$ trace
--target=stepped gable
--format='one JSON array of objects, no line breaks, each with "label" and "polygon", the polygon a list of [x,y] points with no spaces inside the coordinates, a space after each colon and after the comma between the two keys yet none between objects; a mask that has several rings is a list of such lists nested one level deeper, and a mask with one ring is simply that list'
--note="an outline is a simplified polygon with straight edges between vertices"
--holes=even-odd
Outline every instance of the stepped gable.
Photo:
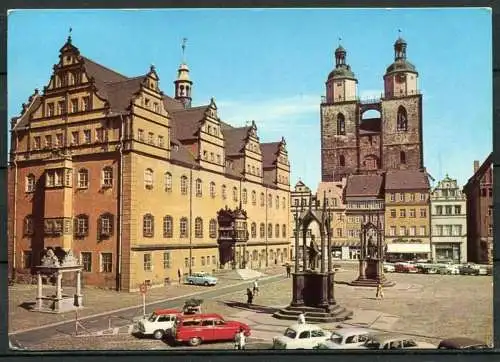
[{"label": "stepped gable", "polygon": [[378,196],[381,194],[383,182],[383,176],[379,175],[349,175],[347,179],[346,189],[345,193],[346,197],[367,196]]},{"label": "stepped gable", "polygon": [[200,106],[173,112],[170,114],[172,119],[172,126],[173,136],[180,141],[197,139],[197,134],[199,130],[200,124],[204,117],[205,112],[209,105]]},{"label": "stepped gable", "polygon": [[275,166],[276,165],[277,157],[279,152],[279,148],[280,142],[274,142],[270,143],[261,143],[260,145],[263,161],[263,168],[271,168]]},{"label": "stepped gable", "polygon": [[424,170],[392,170],[386,172],[385,189],[388,190],[405,190],[426,189],[430,188],[429,180]]}]

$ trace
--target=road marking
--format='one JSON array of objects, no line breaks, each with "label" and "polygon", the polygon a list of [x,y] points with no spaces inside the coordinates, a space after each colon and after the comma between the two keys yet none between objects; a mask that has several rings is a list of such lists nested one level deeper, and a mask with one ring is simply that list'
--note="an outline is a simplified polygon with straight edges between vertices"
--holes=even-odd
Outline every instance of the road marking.
[{"label": "road marking", "polygon": [[[35,331],[58,326],[71,323],[75,321],[68,318],[68,320],[57,322],[36,327],[29,328],[8,333],[9,336]],[[141,304],[137,305],[99,313],[79,318],[78,321],[81,321],[94,318],[116,313],[127,311],[140,308],[144,306]],[[146,306],[150,306],[188,297],[194,296],[209,292],[210,291],[201,291],[199,292],[191,293],[179,296],[156,301],[148,303],[146,303]],[[251,282],[254,280],[250,279],[242,282],[222,287],[215,290],[222,290],[246,284]],[[255,278],[261,280],[267,280],[284,276],[286,274],[277,274],[271,276],[265,277]],[[233,294],[237,292],[231,292],[224,295]],[[264,284],[270,284],[269,282]]]}]

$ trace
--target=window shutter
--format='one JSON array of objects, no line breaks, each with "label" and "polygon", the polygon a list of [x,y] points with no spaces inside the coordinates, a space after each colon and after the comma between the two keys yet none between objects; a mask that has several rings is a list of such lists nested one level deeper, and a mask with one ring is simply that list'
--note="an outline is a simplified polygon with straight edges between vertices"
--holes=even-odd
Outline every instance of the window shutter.
[{"label": "window shutter", "polygon": [[154,220],[154,216],[152,215],[150,215],[151,221],[151,237],[155,236],[154,235],[154,224],[155,226]]},{"label": "window shutter", "polygon": [[113,236],[114,234],[114,215],[110,214],[108,214],[109,218],[110,230],[110,236]]}]

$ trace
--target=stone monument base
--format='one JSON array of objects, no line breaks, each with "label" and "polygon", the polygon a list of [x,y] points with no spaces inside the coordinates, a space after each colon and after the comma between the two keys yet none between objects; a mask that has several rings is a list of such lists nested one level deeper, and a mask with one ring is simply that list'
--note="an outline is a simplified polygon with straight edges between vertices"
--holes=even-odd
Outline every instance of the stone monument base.
[{"label": "stone monument base", "polygon": [[67,295],[63,295],[61,299],[58,299],[55,297],[42,296],[41,298],[37,298],[36,304],[31,311],[46,313],[62,313],[74,311],[83,307],[83,299],[81,295],[80,296],[76,295],[72,296]]},{"label": "stone monument base", "polygon": [[381,266],[382,261],[378,259],[370,259],[366,260],[360,260],[360,269],[363,270],[364,268],[364,273],[355,280],[348,284],[354,286],[372,287],[376,287],[380,283],[384,287],[391,287],[395,285],[395,282],[388,280],[383,273]]}]

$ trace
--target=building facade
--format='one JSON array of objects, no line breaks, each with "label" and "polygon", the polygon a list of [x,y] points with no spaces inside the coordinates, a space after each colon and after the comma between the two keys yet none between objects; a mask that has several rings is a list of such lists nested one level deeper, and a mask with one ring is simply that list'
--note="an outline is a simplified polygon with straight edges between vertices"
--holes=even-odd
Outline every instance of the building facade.
[{"label": "building facade", "polygon": [[474,161],[474,173],[462,190],[466,194],[467,222],[467,257],[469,262],[483,263],[487,263],[491,264],[493,259],[493,239],[494,235],[493,222],[493,156],[491,153],[480,166],[479,161]]},{"label": "building facade", "polygon": [[379,234],[384,238],[384,202],[383,187],[384,177],[381,175],[350,175],[347,179],[347,183],[345,189],[345,195],[347,226],[349,249],[349,259],[359,259],[361,252],[360,248],[361,244],[361,239],[362,225],[366,223],[370,222],[378,228],[378,232],[372,231],[370,235],[376,241]]},{"label": "building facade", "polygon": [[[422,122],[422,96],[418,88],[418,73],[414,65],[409,62],[406,55],[407,43],[399,37],[394,45],[394,61],[386,70],[384,77],[384,92],[379,99],[360,100],[357,95],[357,80],[346,60],[346,50],[341,46],[335,50],[335,69],[329,73],[326,83],[326,95],[321,102],[321,147],[322,181],[339,181],[345,176],[355,173],[371,174],[388,170],[423,169]],[[380,117],[366,117],[366,111],[377,111]]]},{"label": "building facade", "polygon": [[430,240],[430,188],[428,176],[424,171],[401,170],[399,171],[388,171],[385,176],[385,230],[386,258],[400,260],[425,259],[430,259],[431,255]]},{"label": "building facade", "polygon": [[437,186],[432,190],[430,203],[431,213],[431,246],[432,260],[439,262],[446,261],[452,261],[456,263],[465,263],[467,260],[467,227],[466,198],[464,193],[460,189],[457,184],[457,180],[451,179],[447,174],[444,179],[438,182]]},{"label": "building facade", "polygon": [[84,283],[129,291],[137,290],[142,283],[160,286],[176,278],[179,270],[183,274],[200,271],[212,272],[218,270],[217,211],[226,207],[233,209],[240,205],[248,214],[249,238],[245,255],[236,255],[237,259],[244,259],[247,266],[257,268],[287,260],[290,253],[289,164],[285,140],[269,143],[260,143],[255,122],[246,127],[233,127],[219,118],[215,101],[196,107],[191,106],[192,83],[186,63],[179,67],[173,99],[160,90],[158,73],[152,65],[146,74],[136,77],[127,77],[84,57],[69,38],[63,46],[48,85],[40,93],[37,89],[24,106],[21,115],[11,121],[12,136],[9,175],[9,261],[13,279],[30,273],[32,267],[38,265],[44,249],[51,248],[60,255],[72,250],[84,265]]}]

